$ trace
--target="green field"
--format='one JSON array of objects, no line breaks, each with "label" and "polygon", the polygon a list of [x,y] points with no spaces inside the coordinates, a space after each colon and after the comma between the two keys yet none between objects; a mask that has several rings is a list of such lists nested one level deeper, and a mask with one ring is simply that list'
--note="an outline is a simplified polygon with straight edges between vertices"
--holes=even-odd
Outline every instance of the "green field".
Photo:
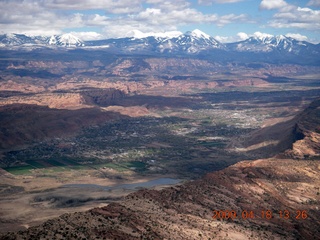
[{"label": "green field", "polygon": [[[3,168],[3,169],[12,174],[17,175],[27,174],[31,174],[31,170],[39,169],[43,173],[58,172],[72,170],[84,170],[92,168],[96,169],[105,167],[106,168],[110,168],[115,170],[119,172],[122,172],[130,170],[139,171],[144,171],[146,168],[146,164],[143,162],[136,161],[117,163],[92,164],[79,164],[68,158],[64,158],[60,160],[54,159],[40,160],[42,161],[30,160],[25,162],[29,165],[11,167]],[[42,163],[46,163],[46,165],[52,165],[50,166],[46,166]]]},{"label": "green field", "polygon": [[27,174],[31,174],[31,170],[40,169],[44,171],[45,172],[56,172],[65,171],[69,169],[82,169],[86,166],[83,166],[69,159],[64,158],[60,160],[53,159],[39,160],[30,160],[26,161],[26,163],[28,165],[10,167],[4,168],[3,169],[12,174],[17,175]]},{"label": "green field", "polygon": [[35,169],[38,168],[45,168],[45,166],[39,162],[38,161],[30,160],[28,161],[26,161],[26,163]]},{"label": "green field", "polygon": [[20,166],[4,168],[3,169],[12,174],[17,175],[28,174],[32,173],[29,171],[35,169],[35,168],[29,165],[24,165],[26,166]]}]

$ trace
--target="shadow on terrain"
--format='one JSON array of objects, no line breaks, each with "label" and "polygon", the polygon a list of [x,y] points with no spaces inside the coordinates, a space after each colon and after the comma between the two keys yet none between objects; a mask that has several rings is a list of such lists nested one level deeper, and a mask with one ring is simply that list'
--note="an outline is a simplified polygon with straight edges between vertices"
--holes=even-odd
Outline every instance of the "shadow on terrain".
[{"label": "shadow on terrain", "polygon": [[[305,110],[290,120],[272,125],[252,132],[243,143],[243,146],[248,149],[247,153],[254,154],[259,154],[260,156],[271,157],[288,149],[292,149],[295,142],[299,140],[303,140],[303,143],[299,142],[302,147],[298,152],[313,153],[319,152],[317,136],[319,132],[320,116],[319,105],[320,107],[320,100],[317,99],[310,104]],[[305,140],[306,135],[310,135],[306,138]],[[310,154],[306,154],[306,157]]]},{"label": "shadow on terrain", "polygon": [[56,74],[54,74],[50,72],[45,70],[33,71],[25,69],[13,69],[9,72],[11,72],[11,74],[21,77],[25,77],[38,78],[47,79],[54,78],[58,78],[62,77],[62,75]]},{"label": "shadow on terrain", "polygon": [[99,194],[97,194],[101,196],[92,196],[91,198],[90,194],[80,193],[76,193],[75,191],[77,190],[69,190],[68,188],[68,192],[61,191],[61,189],[56,189],[51,192],[39,194],[32,199],[36,203],[42,203],[47,202],[49,203],[51,207],[58,208],[63,208],[78,207],[84,205],[89,202],[96,201],[102,201],[105,203],[117,201],[121,199],[123,197],[112,197],[107,191],[103,191]]},{"label": "shadow on terrain", "polygon": [[126,107],[133,106],[144,106],[148,108],[157,108],[161,109],[169,107],[176,108],[182,108],[197,109],[202,108],[201,106],[203,105],[202,100],[196,99],[191,99],[187,97],[172,97],[156,96],[140,95],[137,95],[133,96],[128,96],[124,98],[115,100],[115,105],[118,105]]},{"label": "shadow on terrain", "polygon": [[292,148],[292,144],[300,137],[296,133],[296,118],[295,118],[288,121],[275,124],[275,125],[270,126],[257,130],[250,134],[246,138],[242,143],[244,147],[249,149],[245,152],[251,155],[253,154],[262,157],[271,157],[286,150],[287,149]]},{"label": "shadow on terrain", "polygon": [[[311,90],[298,90],[278,91],[256,92],[231,91],[227,92],[211,93],[201,93],[192,96],[202,97],[203,101],[207,101],[213,104],[222,104],[221,108],[227,109],[242,108],[251,108],[252,103],[256,109],[258,104],[261,108],[265,107],[269,107],[275,105],[280,107],[283,106],[291,106],[296,104],[300,104],[304,100],[312,100],[320,95],[320,89],[313,89]],[[237,102],[241,102],[243,101],[247,101],[246,106],[237,105],[236,101]]]},{"label": "shadow on terrain", "polygon": [[27,104],[13,104],[0,107],[0,149],[5,149],[19,146],[54,137],[60,137],[68,135],[73,135],[84,127],[109,121],[126,117],[114,112],[103,112],[96,108],[91,108],[75,110],[52,109],[47,107]]}]

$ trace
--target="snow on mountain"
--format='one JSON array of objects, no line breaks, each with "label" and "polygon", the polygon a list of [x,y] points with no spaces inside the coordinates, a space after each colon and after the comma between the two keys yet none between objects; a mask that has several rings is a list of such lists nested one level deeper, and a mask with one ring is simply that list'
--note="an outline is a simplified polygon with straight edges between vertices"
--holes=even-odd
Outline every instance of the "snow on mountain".
[{"label": "snow on mountain", "polygon": [[190,31],[185,33],[185,35],[189,35],[193,37],[197,38],[201,39],[199,38],[210,39],[211,37],[211,36],[203,32],[198,29],[196,29],[194,30],[190,32]]},{"label": "snow on mountain", "polygon": [[149,36],[149,34],[144,33],[138,30],[133,30],[127,33],[127,35],[128,37],[137,38],[139,39],[144,38]]},{"label": "snow on mountain", "polygon": [[274,48],[278,48],[280,50],[288,50],[290,52],[294,43],[293,42],[294,39],[286,37],[283,35],[277,35],[279,36],[272,37],[265,39],[264,43],[273,47]]},{"label": "snow on mountain", "polygon": [[224,45],[209,35],[197,29],[192,31],[187,32],[179,37],[179,40],[176,42],[183,44],[189,44],[200,48],[204,47],[205,49],[212,48],[224,48]]},{"label": "snow on mountain", "polygon": [[320,53],[320,44],[316,45],[305,41],[300,41],[289,36],[280,35],[276,36],[257,32],[252,36],[242,41],[232,43],[222,44],[214,38],[207,34],[197,29],[183,34],[177,31],[161,33],[143,33],[137,30],[131,31],[131,37],[124,38],[83,41],[72,34],[55,35],[50,37],[44,36],[28,36],[21,34],[10,34],[0,35],[0,45],[1,49],[23,49],[29,51],[40,48],[48,48],[65,47],[93,49],[104,49],[115,53],[136,54],[194,54],[192,55],[201,54],[219,56],[224,59],[232,59],[236,56],[246,56],[249,60],[253,58],[260,59],[264,59],[260,53],[271,54],[268,59],[293,59],[292,56],[298,56],[299,59],[306,59],[311,62],[311,58],[317,58]]},{"label": "snow on mountain", "polygon": [[48,42],[50,45],[54,45],[68,47],[80,47],[85,45],[83,41],[77,37],[69,33],[67,34],[57,35],[51,36],[51,37]]},{"label": "snow on mountain", "polygon": [[234,43],[227,44],[228,47],[232,50],[242,52],[246,51],[251,52],[270,52],[274,51],[283,52],[283,51],[288,52],[296,52],[300,50],[298,47],[306,44],[293,38],[282,35],[273,36],[271,35],[262,35],[260,36],[254,36],[247,39],[246,40]]},{"label": "snow on mountain", "polygon": [[214,49],[223,49],[226,47],[225,46],[215,39],[207,34],[197,29],[195,30],[186,32],[185,34],[182,34],[177,37],[172,38],[164,40],[159,46],[158,48],[160,52],[173,52],[182,51],[195,54],[196,53],[198,53]]},{"label": "snow on mountain", "polygon": [[55,35],[50,37],[46,36],[29,36],[22,34],[6,34],[4,35],[0,35],[0,43],[5,46],[26,46],[41,45],[45,46],[49,45],[53,45],[69,47],[79,47],[84,46],[84,42],[78,38],[71,34]]},{"label": "snow on mountain", "polygon": [[35,43],[33,39],[32,38],[22,34],[15,34],[11,33],[9,34],[5,34],[0,36],[0,42],[5,45],[12,46],[20,45],[25,44]]},{"label": "snow on mountain", "polygon": [[265,33],[257,32],[256,31],[253,35],[253,37],[262,41],[262,43],[265,39],[269,38],[272,38],[273,36],[273,35]]},{"label": "snow on mountain", "polygon": [[128,33],[131,37],[114,39],[110,39],[98,41],[94,41],[86,42],[86,46],[90,46],[90,47],[99,45],[106,45],[110,46],[110,49],[116,50],[122,52],[132,53],[136,52],[145,53],[185,53],[196,54],[201,52],[210,50],[215,49],[223,49],[226,47],[212,37],[204,33],[199,30],[195,30],[191,32],[187,32],[184,34],[180,33],[182,32],[174,31],[162,33],[143,33],[137,30],[134,30]]}]

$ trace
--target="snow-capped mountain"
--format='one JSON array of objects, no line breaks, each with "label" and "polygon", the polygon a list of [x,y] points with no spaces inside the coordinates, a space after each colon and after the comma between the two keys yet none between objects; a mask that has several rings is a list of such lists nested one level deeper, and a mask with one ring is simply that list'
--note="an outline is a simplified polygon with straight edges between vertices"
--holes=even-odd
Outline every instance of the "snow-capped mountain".
[{"label": "snow-capped mountain", "polygon": [[274,52],[272,51],[292,53],[296,54],[305,49],[312,46],[313,44],[303,41],[299,41],[293,38],[282,35],[274,36],[271,35],[267,36],[256,37],[258,36],[251,37],[243,41],[234,43],[226,44],[230,50],[242,52]]},{"label": "snow-capped mountain", "polygon": [[0,41],[4,46],[8,45],[9,46],[16,46],[26,44],[36,44],[36,42],[34,38],[21,34],[15,34],[11,33],[13,34],[8,34],[0,35]]},{"label": "snow-capped mountain", "polygon": [[320,44],[316,45],[305,41],[299,41],[293,38],[283,35],[275,36],[264,34],[258,34],[243,41],[231,43],[223,44],[204,32],[196,29],[182,34],[178,32],[157,34],[153,33],[144,34],[138,31],[132,31],[133,36],[124,38],[99,40],[83,41],[77,37],[71,34],[65,34],[48,37],[44,36],[28,36],[21,34],[10,34],[0,35],[0,48],[5,49],[33,51],[34,49],[49,48],[51,49],[60,48],[81,48],[88,51],[93,50],[98,50],[109,51],[110,53],[123,54],[157,55],[161,54],[170,56],[197,55],[219,61],[256,61],[304,63],[319,64]]},{"label": "snow-capped mountain", "polygon": [[218,41],[212,37],[197,29],[196,30],[189,32],[191,31],[186,32],[186,33],[174,38],[168,39],[166,39],[159,44],[158,49],[161,52],[174,52],[181,51],[189,53],[198,53],[214,49],[225,49],[225,45],[222,44]]},{"label": "snow-capped mountain", "polygon": [[212,37],[204,33],[199,30],[194,30],[194,31],[179,35],[175,34],[167,34],[163,35],[159,34],[155,34],[152,36],[143,37],[142,33],[138,31],[133,31],[134,36],[129,38],[111,39],[95,41],[91,41],[85,42],[86,47],[107,46],[112,49],[118,49],[118,51],[131,53],[136,52],[142,52],[165,53],[187,53],[194,54],[214,49],[225,49],[225,45],[222,44],[216,40]]},{"label": "snow-capped mountain", "polygon": [[70,34],[57,35],[51,36],[48,42],[50,45],[54,45],[68,47],[80,47],[85,46],[84,42],[82,40],[75,36],[69,33]]},{"label": "snow-capped mountain", "polygon": [[78,38],[71,34],[55,35],[50,37],[46,36],[29,36],[22,34],[7,34],[3,35],[0,35],[0,42],[2,47],[9,46],[22,46],[27,47],[25,46],[39,45],[46,46],[51,45],[69,47],[80,47],[84,46],[84,42]]},{"label": "snow-capped mountain", "polygon": [[277,36],[265,35],[251,37],[243,41],[233,43],[223,44],[218,41],[209,35],[197,29],[195,30],[186,32],[186,33],[178,35],[179,32],[158,34],[155,33],[150,36],[146,36],[150,34],[144,34],[136,30],[131,32],[135,36],[124,38],[87,41],[83,41],[77,37],[69,33],[70,34],[55,35],[50,37],[42,36],[28,36],[21,34],[10,34],[0,35],[0,43],[2,47],[10,46],[41,45],[48,46],[71,47],[92,47],[107,46],[113,49],[117,49],[122,52],[151,51],[161,53],[170,53],[181,52],[197,54],[198,53],[217,49],[241,52],[262,52],[283,51],[296,53],[303,49],[312,47],[316,45],[307,42],[301,41],[282,35]]},{"label": "snow-capped mountain", "polygon": [[196,30],[186,32],[185,35],[191,36],[192,38],[201,39],[206,39],[210,40],[208,39],[213,38],[211,36],[205,33],[198,29],[194,29]]}]

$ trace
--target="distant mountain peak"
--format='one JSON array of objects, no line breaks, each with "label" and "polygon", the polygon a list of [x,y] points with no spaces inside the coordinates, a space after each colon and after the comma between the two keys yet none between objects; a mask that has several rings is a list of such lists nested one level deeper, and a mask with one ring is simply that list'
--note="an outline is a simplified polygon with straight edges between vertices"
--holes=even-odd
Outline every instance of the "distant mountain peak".
[{"label": "distant mountain peak", "polygon": [[211,37],[211,36],[205,33],[198,29],[194,29],[196,30],[186,32],[185,35],[187,35],[198,38],[210,39]]},{"label": "distant mountain peak", "polygon": [[287,53],[298,55],[308,55],[307,52],[312,53],[310,54],[315,54],[319,52],[313,44],[306,42],[300,41],[296,39],[289,36],[281,35],[275,35],[277,36],[266,34],[256,34],[255,32],[254,36],[250,37],[247,39],[239,42],[227,44],[230,49],[240,52],[277,52],[282,54]]},{"label": "distant mountain peak", "polygon": [[280,40],[286,39],[289,38],[284,35],[277,35],[276,38]]},{"label": "distant mountain peak", "polygon": [[292,38],[290,38],[284,35],[274,35],[266,34],[256,35],[255,33],[255,36],[248,38],[250,39],[244,40],[246,41],[251,39],[252,40],[257,40],[258,42],[262,42],[264,44],[268,44],[272,42],[275,42],[280,43],[282,41],[291,41]]},{"label": "distant mountain peak", "polygon": [[32,43],[33,40],[29,37],[22,34],[8,33],[4,35],[1,35],[0,38],[0,42],[6,46],[6,45],[10,46],[14,46],[26,44]]},{"label": "distant mountain peak", "polygon": [[48,43],[51,45],[55,45],[68,47],[83,46],[84,46],[84,42],[82,40],[70,33],[66,33],[66,34],[59,35],[55,35],[51,36]]},{"label": "distant mountain peak", "polygon": [[8,38],[15,38],[16,36],[16,34],[12,33],[8,33],[4,35]]}]

